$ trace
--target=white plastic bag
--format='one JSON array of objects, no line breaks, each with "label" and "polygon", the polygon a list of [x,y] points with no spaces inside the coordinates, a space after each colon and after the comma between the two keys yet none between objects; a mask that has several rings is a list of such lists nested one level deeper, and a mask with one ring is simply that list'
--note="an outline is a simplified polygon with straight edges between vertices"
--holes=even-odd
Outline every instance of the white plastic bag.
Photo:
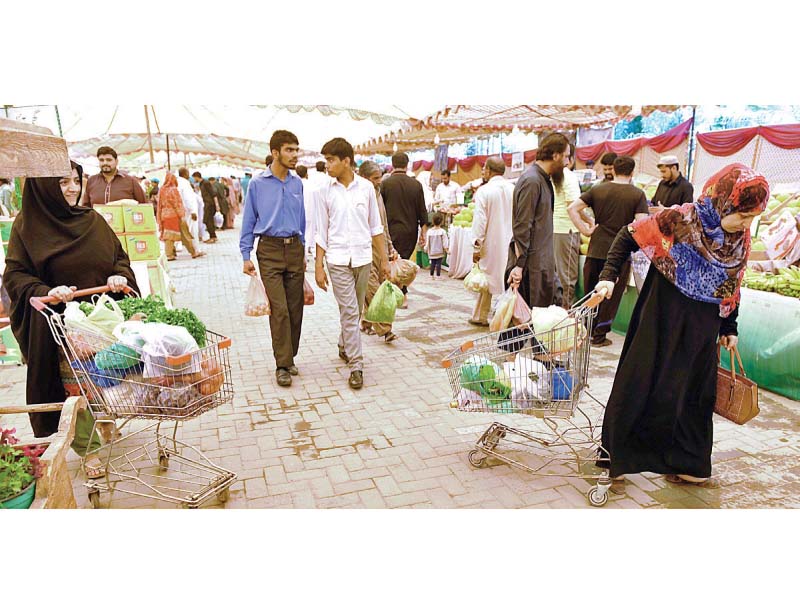
[{"label": "white plastic bag", "polygon": [[222,228],[222,227],[224,223],[224,218],[221,212],[217,211],[214,216],[214,224],[217,229]]},{"label": "white plastic bag", "polygon": [[569,351],[579,344],[585,331],[584,327],[562,307],[552,305],[546,308],[536,307],[531,307],[531,326],[538,340],[549,354],[558,354]]},{"label": "white plastic bag", "polygon": [[471,271],[464,280],[464,287],[469,291],[477,293],[483,292],[489,290],[489,279],[487,274],[481,270],[478,264],[474,264]]},{"label": "white plastic bag", "polygon": [[63,315],[68,343],[78,359],[83,360],[92,358],[104,343],[104,339],[109,342],[113,341],[100,328],[89,322],[87,316],[79,307],[79,302],[68,302]]},{"label": "white plastic bag", "polygon": [[86,321],[102,332],[107,336],[111,336],[116,326],[125,320],[123,313],[116,301],[106,294],[102,294],[96,302],[93,311],[87,316]]},{"label": "white plastic bag", "polygon": [[142,358],[145,364],[144,376],[150,378],[162,376],[172,376],[196,373],[201,370],[201,362],[199,357],[190,356],[186,362],[178,365],[169,365],[167,359],[196,353],[199,349],[197,343],[185,327],[169,325],[161,323],[143,323],[137,332],[145,342],[142,348]]},{"label": "white plastic bag", "polygon": [[512,400],[531,400],[546,401],[550,393],[550,373],[544,364],[522,354],[517,354],[514,363],[505,363],[502,368],[512,383]]},{"label": "white plastic bag", "polygon": [[490,323],[490,332],[498,332],[508,328],[512,318],[516,300],[517,292],[515,288],[508,288],[501,296],[498,302],[495,313]]},{"label": "white plastic bag", "polygon": [[271,314],[270,304],[262,281],[258,275],[252,276],[249,284],[245,299],[245,316],[256,317],[267,316]]},{"label": "white plastic bag", "polygon": [[142,333],[143,330],[153,325],[158,325],[155,323],[146,323],[142,321],[125,321],[116,327],[113,332],[113,336],[120,342],[125,345],[132,348],[142,349],[145,345],[146,341]]}]

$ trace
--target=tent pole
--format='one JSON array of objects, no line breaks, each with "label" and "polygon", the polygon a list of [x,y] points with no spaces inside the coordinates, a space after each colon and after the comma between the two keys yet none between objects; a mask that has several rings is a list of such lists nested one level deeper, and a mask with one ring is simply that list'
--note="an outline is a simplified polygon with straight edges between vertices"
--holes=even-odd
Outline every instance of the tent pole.
[{"label": "tent pole", "polygon": [[146,105],[144,105],[144,109],[146,124],[148,138],[150,161],[151,159],[151,164],[154,164],[154,157],[150,124],[148,110]]},{"label": "tent pole", "polygon": [[63,138],[63,134],[61,121],[59,112],[58,107],[57,105],[54,105],[58,128],[59,132],[59,136]]},{"label": "tent pole", "polygon": [[697,107],[695,104],[692,108],[692,122],[689,139],[689,153],[687,159],[687,178],[690,182],[693,169],[693,156],[695,145],[696,116],[697,111]]},{"label": "tent pole", "polygon": [[166,134],[166,145],[167,159],[167,163],[168,171],[171,171],[170,152],[169,138],[169,134]]}]

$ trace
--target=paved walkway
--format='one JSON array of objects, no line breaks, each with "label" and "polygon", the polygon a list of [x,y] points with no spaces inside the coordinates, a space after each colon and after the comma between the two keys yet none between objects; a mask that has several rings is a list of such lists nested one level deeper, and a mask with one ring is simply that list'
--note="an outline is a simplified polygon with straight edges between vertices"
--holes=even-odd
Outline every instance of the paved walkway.
[{"label": "paved walkway", "polygon": [[[587,481],[562,476],[538,477],[500,463],[477,470],[466,459],[472,444],[493,420],[542,431],[542,422],[531,417],[466,414],[449,409],[450,392],[446,372],[439,366],[443,356],[463,341],[484,331],[466,324],[473,300],[460,281],[433,281],[422,271],[412,288],[409,310],[400,312],[395,331],[402,337],[390,346],[373,336],[364,337],[365,387],[356,393],[347,387],[347,372],[337,355],[338,313],[333,295],[317,290],[316,304],[306,310],[300,354],[297,361],[300,373],[289,390],[276,387],[267,318],[255,319],[241,316],[246,279],[241,273],[237,231],[225,231],[217,245],[205,247],[208,257],[193,261],[184,253],[170,266],[179,305],[191,307],[210,328],[233,338],[232,360],[235,394],[233,403],[181,426],[178,439],[197,446],[211,459],[236,472],[240,480],[233,486],[227,508],[410,508],[587,508]],[[607,508],[800,507],[800,404],[766,392],[762,394],[762,413],[753,423],[741,428],[715,417],[714,465],[724,487],[715,491],[671,485],[655,474],[629,476],[626,496],[611,496]],[[613,346],[592,352],[591,392],[604,402],[609,392],[623,338],[612,334]],[[0,367],[0,405],[24,404],[24,367]],[[118,495],[113,498],[113,507],[171,507],[149,499]],[[79,506],[89,506],[75,455],[70,462]],[[28,432],[27,418],[14,417],[6,421]]]}]

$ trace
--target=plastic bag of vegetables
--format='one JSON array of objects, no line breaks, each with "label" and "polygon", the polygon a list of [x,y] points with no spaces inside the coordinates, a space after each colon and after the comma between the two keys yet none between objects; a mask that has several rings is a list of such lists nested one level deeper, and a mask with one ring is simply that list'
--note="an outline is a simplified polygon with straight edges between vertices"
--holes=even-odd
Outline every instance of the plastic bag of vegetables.
[{"label": "plastic bag of vegetables", "polygon": [[508,288],[501,296],[498,302],[495,313],[490,323],[490,332],[498,332],[508,328],[512,318],[516,301],[518,294],[516,288]]},{"label": "plastic bag of vegetables", "polygon": [[419,267],[412,261],[403,259],[400,259],[390,262],[390,275],[389,280],[396,285],[400,287],[409,286],[415,280]]},{"label": "plastic bag of vegetables", "polygon": [[402,305],[403,299],[402,291],[395,285],[388,281],[384,281],[378,289],[369,305],[364,317],[365,321],[376,323],[393,323],[397,307]]},{"label": "plastic bag of vegetables", "polygon": [[197,343],[184,327],[170,325],[159,323],[143,323],[139,333],[145,342],[142,348],[142,356],[145,366],[144,373],[145,377],[157,377],[163,375],[171,376],[197,372],[201,370],[200,362],[190,358],[185,365],[170,365],[167,359],[192,354],[199,350]]},{"label": "plastic bag of vegetables", "polygon": [[531,308],[531,326],[539,341],[550,354],[559,354],[570,350],[576,347],[576,341],[580,339],[585,332],[583,326],[562,307],[552,305],[546,308],[535,307]]},{"label": "plastic bag of vegetables", "polygon": [[87,316],[85,323],[92,326],[107,336],[111,335],[116,326],[123,322],[125,319],[123,312],[116,301],[106,294],[102,294],[94,305],[92,310]]},{"label": "plastic bag of vegetables", "polygon": [[267,316],[271,314],[270,304],[262,281],[259,276],[251,276],[250,282],[248,288],[245,299],[245,315],[253,317]]},{"label": "plastic bag of vegetables", "polygon": [[474,264],[471,271],[464,280],[464,287],[469,291],[477,293],[483,292],[489,290],[489,279],[487,274],[481,270],[478,264]]},{"label": "plastic bag of vegetables", "polygon": [[463,388],[477,393],[483,398],[490,402],[499,402],[503,400],[510,399],[512,391],[510,381],[502,369],[492,362],[479,357],[471,357],[464,362],[460,369],[460,381]]}]

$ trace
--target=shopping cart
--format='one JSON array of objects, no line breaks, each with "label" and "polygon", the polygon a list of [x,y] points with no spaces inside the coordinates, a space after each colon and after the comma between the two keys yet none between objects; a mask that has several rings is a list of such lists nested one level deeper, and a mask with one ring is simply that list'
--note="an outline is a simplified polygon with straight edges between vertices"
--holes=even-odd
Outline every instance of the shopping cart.
[{"label": "shopping cart", "polygon": [[[143,427],[109,442],[83,457],[98,456],[105,465],[105,477],[85,483],[93,508],[100,507],[100,492],[113,494],[117,491],[196,508],[215,495],[222,504],[228,500],[230,486],[236,481],[236,474],[214,464],[196,448],[177,440],[178,426],[232,400],[233,392],[229,354],[231,339],[212,332],[206,332],[206,345],[195,352],[181,356],[159,356],[149,354],[140,348],[125,344],[95,329],[70,322],[48,305],[59,301],[51,297],[31,298],[31,303],[47,320],[53,336],[64,355],[95,420],[92,438],[100,425],[105,424],[113,429],[121,429],[134,420],[151,421]],[[108,286],[75,291],[74,298],[86,297],[109,292]],[[154,430],[154,438],[142,445],[137,443],[143,432]],[[164,434],[161,426],[166,422],[175,422]],[[125,294],[136,293],[126,286]]]},{"label": "shopping cart", "polygon": [[[539,476],[571,477],[598,482],[586,494],[591,505],[600,507],[606,503],[611,482],[608,469],[610,455],[601,448],[599,419],[605,406],[587,391],[591,333],[597,305],[602,301],[602,296],[590,294],[578,301],[561,321],[545,332],[535,333],[530,324],[515,326],[499,332],[487,334],[466,343],[449,354],[441,363],[447,371],[453,395],[452,408],[467,412],[528,415],[541,419],[548,429],[544,431],[523,430],[494,421],[478,440],[468,456],[470,463],[477,468],[484,467],[489,456]],[[528,456],[527,464],[499,451],[501,439]],[[584,394],[592,400],[590,406],[580,407]]]}]

